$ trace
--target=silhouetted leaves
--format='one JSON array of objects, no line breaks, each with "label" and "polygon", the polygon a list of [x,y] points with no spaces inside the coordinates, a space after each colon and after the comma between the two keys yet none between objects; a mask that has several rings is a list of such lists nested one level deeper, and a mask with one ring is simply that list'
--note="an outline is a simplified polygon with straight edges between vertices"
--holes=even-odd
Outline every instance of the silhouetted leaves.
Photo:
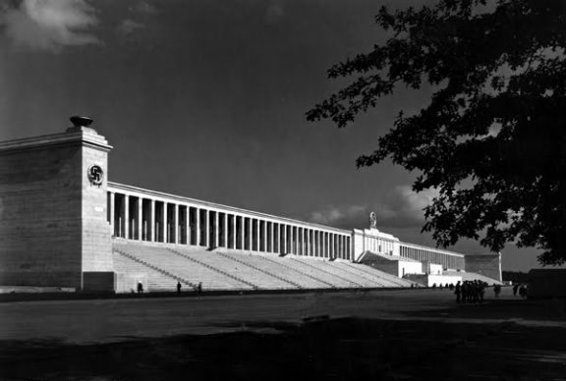
[{"label": "silhouetted leaves", "polygon": [[329,78],[354,77],[353,82],[307,112],[307,120],[331,119],[340,129],[355,121],[356,115],[376,105],[380,97],[391,94],[399,84],[418,89],[425,80],[435,89],[429,105],[416,114],[408,116],[400,113],[391,130],[380,138],[376,150],[357,159],[357,166],[371,166],[388,158],[409,170],[418,170],[420,175],[412,186],[418,191],[435,187],[441,193],[425,210],[426,222],[422,230],[431,231],[439,246],[453,245],[461,237],[476,239],[494,251],[500,251],[506,242],[514,242],[519,246],[534,246],[545,250],[539,258],[545,264],[560,264],[566,261],[566,5],[563,0],[501,0],[497,1],[469,0],[442,0],[435,6],[392,11],[383,6],[375,18],[376,23],[392,35],[384,44],[331,67],[328,72]]}]

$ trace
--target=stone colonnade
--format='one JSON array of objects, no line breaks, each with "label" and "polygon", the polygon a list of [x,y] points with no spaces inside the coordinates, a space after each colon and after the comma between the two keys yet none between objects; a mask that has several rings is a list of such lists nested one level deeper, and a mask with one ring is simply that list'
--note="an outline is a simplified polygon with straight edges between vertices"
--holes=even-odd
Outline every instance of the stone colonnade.
[{"label": "stone colonnade", "polygon": [[137,192],[133,193],[109,187],[107,211],[107,219],[111,226],[114,237],[140,241],[199,246],[210,248],[221,248],[282,254],[293,254],[313,257],[351,259],[351,238],[349,234],[338,229],[321,227],[317,225],[271,216],[256,214],[242,210],[211,206],[154,196]]},{"label": "stone colonnade", "polygon": [[414,259],[423,262],[430,262],[436,264],[441,264],[446,269],[465,269],[465,256],[461,254],[451,252],[433,248],[430,248],[414,244],[406,243],[400,243],[399,256]]}]

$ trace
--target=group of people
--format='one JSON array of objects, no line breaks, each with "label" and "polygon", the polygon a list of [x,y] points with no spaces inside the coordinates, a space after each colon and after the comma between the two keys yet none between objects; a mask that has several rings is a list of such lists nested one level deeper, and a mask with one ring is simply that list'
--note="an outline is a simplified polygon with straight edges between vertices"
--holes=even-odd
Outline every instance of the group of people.
[{"label": "group of people", "polygon": [[454,287],[454,291],[456,298],[457,303],[481,303],[484,301],[485,289],[488,285],[487,283],[479,280],[475,280],[471,281],[465,281],[461,282],[459,280]]},{"label": "group of people", "polygon": [[[144,291],[143,283],[140,281],[138,281],[136,289],[137,293],[143,293]],[[199,282],[193,289],[199,293],[202,293],[202,282]],[[177,292],[178,293],[180,294],[181,293],[182,285],[180,282],[181,281],[178,281],[176,286]],[[132,289],[132,293],[134,292]]]},{"label": "group of people", "polygon": [[[480,303],[484,301],[485,290],[488,285],[488,283],[478,280],[474,280],[472,281],[464,281],[462,282],[458,281],[456,285],[450,284],[449,286],[450,290],[454,290],[456,297],[456,303]],[[527,298],[527,286],[524,284],[515,284],[513,287],[513,294],[515,297],[518,293],[522,298]],[[498,298],[501,292],[502,288],[498,283],[493,285],[494,296]]]},{"label": "group of people", "polygon": [[526,298],[527,296],[527,286],[524,284],[516,284],[514,285],[513,286],[513,295],[516,296],[518,291],[519,294],[522,298]]}]

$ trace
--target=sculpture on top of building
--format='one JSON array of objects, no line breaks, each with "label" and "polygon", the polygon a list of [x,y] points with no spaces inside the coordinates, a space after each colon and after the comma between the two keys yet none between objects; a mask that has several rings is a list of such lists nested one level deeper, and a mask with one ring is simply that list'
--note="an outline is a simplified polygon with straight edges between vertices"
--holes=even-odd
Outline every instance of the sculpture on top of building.
[{"label": "sculpture on top of building", "polygon": [[376,213],[372,211],[369,215],[369,224],[370,229],[377,229],[377,220]]}]

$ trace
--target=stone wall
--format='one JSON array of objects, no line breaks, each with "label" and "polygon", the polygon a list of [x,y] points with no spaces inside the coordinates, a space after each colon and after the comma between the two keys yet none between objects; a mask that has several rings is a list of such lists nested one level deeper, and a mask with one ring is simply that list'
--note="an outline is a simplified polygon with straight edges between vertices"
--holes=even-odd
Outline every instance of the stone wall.
[{"label": "stone wall", "polygon": [[[110,148],[105,139],[90,128],[74,127],[63,133],[5,142],[0,142],[0,284],[19,286],[47,286],[83,288],[83,272],[113,272],[110,227],[106,220],[107,196],[106,189],[107,153]],[[93,184],[89,179],[87,171],[93,165],[99,165],[105,172],[101,184]],[[91,284],[100,283],[100,279],[111,279],[103,276]]]},{"label": "stone wall", "polygon": [[[82,186],[82,271],[87,272],[102,271],[100,272],[113,271],[113,259],[112,255],[111,230],[110,225],[107,220],[107,179],[108,177],[107,152],[101,150],[93,147],[85,146],[82,151],[82,166],[81,170]],[[93,185],[89,180],[86,174],[89,169],[92,165],[97,165],[104,169],[103,183],[99,185]]]},{"label": "stone wall", "polygon": [[48,145],[19,150],[0,151],[0,284],[7,285],[59,286],[81,287],[81,240],[81,145]]},{"label": "stone wall", "polygon": [[496,280],[501,281],[502,280],[501,271],[501,256],[498,252],[494,254],[486,254],[470,255],[466,255],[465,260],[465,270],[468,272],[472,272],[480,274]]}]

